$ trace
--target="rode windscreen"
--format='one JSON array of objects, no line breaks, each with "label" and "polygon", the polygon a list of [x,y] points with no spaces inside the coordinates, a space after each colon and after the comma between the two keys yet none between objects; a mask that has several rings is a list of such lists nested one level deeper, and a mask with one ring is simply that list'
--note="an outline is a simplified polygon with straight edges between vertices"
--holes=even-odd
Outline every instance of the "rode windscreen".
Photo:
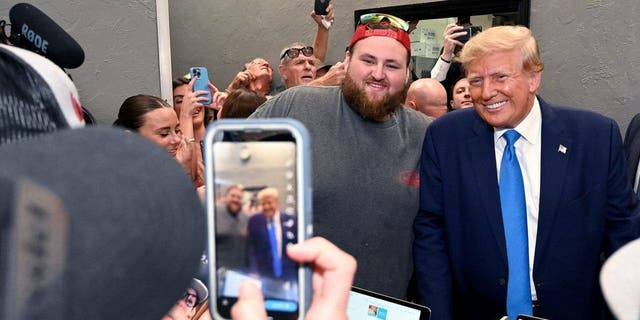
[{"label": "rode windscreen", "polygon": [[11,43],[17,46],[40,54],[47,58],[62,68],[78,68],[84,61],[85,55],[81,46],[65,31],[44,13],[32,5],[25,3],[19,3],[12,7],[9,14],[11,25]]}]

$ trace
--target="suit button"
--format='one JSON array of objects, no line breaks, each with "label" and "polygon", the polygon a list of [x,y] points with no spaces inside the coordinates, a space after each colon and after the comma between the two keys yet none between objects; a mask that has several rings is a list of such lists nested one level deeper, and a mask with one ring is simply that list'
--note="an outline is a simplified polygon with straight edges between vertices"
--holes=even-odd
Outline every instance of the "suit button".
[{"label": "suit button", "polygon": [[508,281],[504,278],[500,278],[499,281],[499,285],[501,286],[505,286],[507,282]]}]

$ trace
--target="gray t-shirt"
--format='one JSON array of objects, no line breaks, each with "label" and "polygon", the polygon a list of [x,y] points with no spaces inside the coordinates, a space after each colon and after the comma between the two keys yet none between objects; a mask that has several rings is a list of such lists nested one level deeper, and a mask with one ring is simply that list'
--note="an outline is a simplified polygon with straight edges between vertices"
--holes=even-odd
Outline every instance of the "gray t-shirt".
[{"label": "gray t-shirt", "polygon": [[248,267],[247,252],[247,226],[249,218],[247,214],[241,211],[234,215],[229,212],[228,207],[224,204],[220,204],[216,206],[216,246],[217,250],[216,254],[219,260],[224,263],[224,267],[228,269],[240,270],[244,270]]},{"label": "gray t-shirt", "polygon": [[404,107],[397,110],[390,120],[382,122],[367,121],[349,107],[343,97],[341,87],[321,87],[301,86],[284,91],[261,106],[250,118],[285,117],[297,119],[305,125],[310,132],[313,167],[313,195],[314,233],[328,239],[355,257],[359,263],[354,285],[392,296],[404,298],[413,267],[412,258],[412,224],[419,207],[419,163],[424,135],[430,119],[422,114]]}]

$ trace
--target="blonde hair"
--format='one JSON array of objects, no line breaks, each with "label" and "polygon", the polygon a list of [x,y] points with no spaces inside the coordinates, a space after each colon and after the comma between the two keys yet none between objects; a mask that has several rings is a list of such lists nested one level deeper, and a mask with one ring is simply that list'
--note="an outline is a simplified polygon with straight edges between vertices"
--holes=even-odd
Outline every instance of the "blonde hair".
[{"label": "blonde hair", "polygon": [[471,38],[464,46],[459,57],[464,69],[468,71],[468,65],[475,60],[487,54],[498,51],[507,51],[516,49],[520,51],[522,64],[523,69],[530,72],[542,72],[544,65],[540,57],[539,49],[536,40],[529,29],[523,26],[496,26],[481,32]]},{"label": "blonde hair", "polygon": [[276,199],[278,199],[279,195],[279,193],[277,189],[272,187],[262,189],[257,195],[257,198],[261,201],[265,198],[269,197],[273,197]]}]

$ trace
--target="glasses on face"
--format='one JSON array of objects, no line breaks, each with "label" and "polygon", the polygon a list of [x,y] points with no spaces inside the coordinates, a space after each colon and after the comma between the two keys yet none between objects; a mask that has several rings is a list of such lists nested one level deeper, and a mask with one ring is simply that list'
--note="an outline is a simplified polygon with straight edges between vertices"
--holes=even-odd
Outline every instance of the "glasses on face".
[{"label": "glasses on face", "polygon": [[281,60],[285,58],[285,56],[289,58],[290,59],[294,59],[298,57],[301,52],[305,57],[310,57],[313,55],[314,51],[313,47],[309,46],[301,48],[290,48],[286,50],[280,58]]},{"label": "glasses on face", "polygon": [[197,295],[187,292],[186,291],[182,297],[182,298],[187,306],[191,308],[194,307],[197,301]]},{"label": "glasses on face", "polygon": [[361,15],[360,20],[360,24],[370,25],[371,24],[383,24],[387,23],[396,28],[402,30],[406,32],[409,30],[409,23],[395,16],[387,14],[379,13],[369,13]]}]

